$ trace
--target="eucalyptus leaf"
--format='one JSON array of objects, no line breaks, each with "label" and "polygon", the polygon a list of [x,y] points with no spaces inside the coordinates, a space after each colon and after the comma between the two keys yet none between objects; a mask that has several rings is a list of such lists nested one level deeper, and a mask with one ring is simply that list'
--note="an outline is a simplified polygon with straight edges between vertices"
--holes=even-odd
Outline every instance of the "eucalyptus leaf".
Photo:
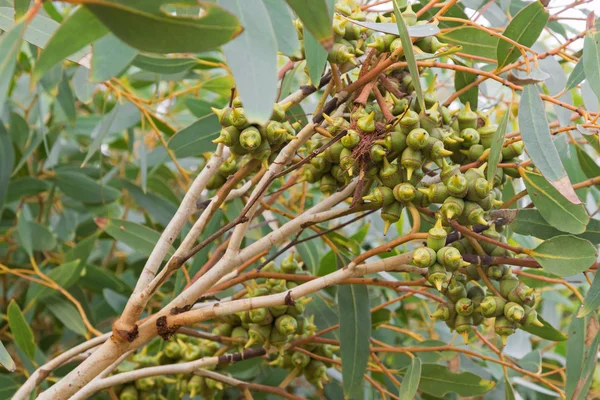
[{"label": "eucalyptus leaf", "polygon": [[498,38],[473,27],[463,27],[446,32],[437,36],[443,41],[448,43],[462,46],[462,52],[472,55],[495,59],[496,55],[496,49],[498,45]]},{"label": "eucalyptus leaf", "polygon": [[36,346],[32,330],[24,317],[20,308],[14,300],[11,300],[8,306],[7,310],[8,324],[16,345],[32,360],[34,357]]},{"label": "eucalyptus leaf", "polygon": [[494,178],[501,155],[502,150],[510,113],[506,112],[502,118],[492,138],[492,141],[488,158],[488,162],[487,173],[486,177],[489,182],[493,182]]},{"label": "eucalyptus leaf", "polygon": [[9,182],[13,167],[14,161],[14,153],[11,138],[3,123],[0,122],[0,213],[2,209],[9,189]]},{"label": "eucalyptus leaf", "polygon": [[332,16],[333,10],[328,7],[328,2],[325,0],[314,0],[308,3],[303,0],[286,0],[287,4],[291,7],[301,20],[304,26],[313,36],[318,42],[325,46],[330,46],[333,38],[332,23]]},{"label": "eucalyptus leaf", "polygon": [[404,377],[400,388],[399,397],[402,399],[413,399],[415,396],[419,387],[420,380],[421,376],[421,360],[417,357],[413,357]]},{"label": "eucalyptus leaf", "polygon": [[576,317],[580,318],[585,316],[591,313],[596,310],[600,307],[600,274],[596,273],[593,282],[586,295],[582,306],[578,312]]},{"label": "eucalyptus leaf", "polygon": [[[134,222],[110,218],[96,218],[95,222],[99,227],[116,240],[125,244],[136,251],[148,257],[159,240],[161,234],[143,225],[138,224]],[[175,252],[171,246],[164,257],[169,257]]]},{"label": "eucalyptus leaf", "polygon": [[586,34],[584,41],[584,50],[585,57],[583,60],[583,66],[586,79],[592,90],[596,95],[600,102],[600,33],[591,31]]},{"label": "eucalyptus leaf", "polygon": [[16,366],[10,355],[1,341],[0,342],[0,365],[1,365],[10,372],[14,372],[16,370]]},{"label": "eucalyptus leaf", "polygon": [[562,235],[551,238],[545,241],[533,250],[531,254],[540,264],[545,271],[561,276],[571,276],[586,270],[596,261],[598,254],[596,247],[587,240],[568,235]]}]

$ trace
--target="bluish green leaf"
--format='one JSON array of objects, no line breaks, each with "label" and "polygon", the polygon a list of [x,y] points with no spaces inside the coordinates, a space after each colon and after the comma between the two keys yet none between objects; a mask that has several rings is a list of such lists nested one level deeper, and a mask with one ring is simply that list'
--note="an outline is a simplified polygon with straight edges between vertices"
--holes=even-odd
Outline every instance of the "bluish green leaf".
[{"label": "bluish green leaf", "polygon": [[599,323],[596,315],[589,315],[584,318],[579,318],[573,317],[572,321],[569,327],[569,338],[567,342],[566,369],[566,374],[565,393],[568,399],[582,400],[587,399],[587,392],[589,389],[588,379],[590,374],[593,374],[597,358],[599,331]]},{"label": "bluish green leaf", "polygon": [[35,82],[49,70],[65,58],[72,55],[108,33],[107,29],[89,10],[84,7],[80,7],[63,22],[55,31],[51,32],[52,35],[48,42],[38,46],[44,48],[35,66],[32,74],[32,78]]},{"label": "bluish green leaf", "polygon": [[197,60],[194,58],[172,57],[168,57],[152,54],[139,54],[132,60],[132,65],[144,70],[160,74],[176,74],[186,72],[197,64]]},{"label": "bluish green leaf", "polygon": [[[96,224],[109,235],[116,240],[125,244],[137,252],[146,256],[149,256],[160,238],[160,234],[152,229],[134,222],[110,218],[96,218]],[[171,247],[167,253],[166,257],[171,256],[175,250]]]},{"label": "bluish green leaf", "polygon": [[589,179],[592,179],[600,176],[600,167],[588,153],[578,145],[575,147],[578,160],[582,170]]},{"label": "bluish green leaf", "polygon": [[86,336],[88,331],[83,321],[81,316],[75,306],[70,302],[62,298],[56,297],[46,298],[44,302],[45,307],[68,329],[82,336]]},{"label": "bluish green leaf", "polygon": [[493,137],[488,158],[487,177],[488,182],[493,182],[494,178],[500,158],[508,123],[510,113],[506,112],[503,117]]},{"label": "bluish green leaf", "polygon": [[358,396],[362,389],[363,376],[365,372],[370,353],[369,348],[369,342],[371,334],[371,319],[368,289],[363,285],[341,285],[338,289],[338,306],[340,318],[340,339],[342,362],[342,371],[344,392],[345,396],[352,397]]},{"label": "bluish green leaf", "polygon": [[535,85],[528,85],[524,87],[519,107],[518,119],[523,141],[530,157],[542,174],[566,199],[575,204],[581,203],[574,191],[571,184],[552,139],[544,108],[543,102]]},{"label": "bluish green leaf", "polygon": [[18,20],[25,15],[25,14],[29,8],[30,2],[30,0],[14,0],[15,16],[15,20]]},{"label": "bluish green leaf", "polygon": [[592,90],[596,95],[600,102],[600,33],[591,31],[588,31],[584,40],[584,49],[583,49],[585,57],[583,60],[583,66],[586,79]]},{"label": "bluish green leaf", "polygon": [[326,0],[314,0],[310,2],[306,2],[305,0],[286,0],[286,1],[298,16],[302,22],[306,30],[308,30],[318,42],[327,47],[331,44],[333,38],[332,23],[332,16],[333,10],[329,8]]},{"label": "bluish green leaf", "polygon": [[[538,209],[519,209],[516,218],[512,221],[510,227],[516,233],[524,235],[534,236],[541,239],[547,239],[564,234],[563,232],[548,223]],[[577,234],[576,236],[589,241],[594,244],[600,244],[600,221],[595,219],[590,219],[583,233]]]},{"label": "bluish green leaf", "polygon": [[269,14],[262,0],[219,0],[219,4],[223,6],[237,16],[244,29],[241,35],[222,47],[226,57],[228,65],[236,80],[236,88],[242,100],[246,116],[249,121],[264,124],[268,121],[273,111],[273,107],[277,94],[277,43],[274,30],[271,24]]},{"label": "bluish green leaf", "polygon": [[113,202],[121,196],[120,192],[112,187],[103,185],[80,173],[68,171],[60,171],[56,173],[56,182],[61,191],[66,195],[85,204],[103,204]]},{"label": "bluish green leaf", "polygon": [[33,360],[35,354],[36,346],[34,339],[33,333],[29,325],[26,321],[22,313],[20,308],[14,300],[11,300],[8,306],[7,311],[8,323],[16,345],[28,356],[30,360]]},{"label": "bluish green leaf", "polygon": [[311,84],[317,88],[319,85],[320,79],[327,62],[327,53],[324,49],[306,28],[304,28],[304,44],[308,71]]},{"label": "bluish green leaf", "polygon": [[269,14],[271,23],[276,36],[278,51],[287,56],[301,56],[301,48],[297,33],[292,20],[293,16],[288,7],[282,0],[263,0],[266,8]]},{"label": "bluish green leaf", "polygon": [[498,38],[473,27],[464,27],[462,28],[458,28],[439,35],[438,36],[442,41],[447,43],[462,46],[462,52],[473,55],[494,59],[496,56],[496,50],[498,43]]},{"label": "bluish green leaf", "polygon": [[1,60],[0,67],[0,107],[4,107],[7,98],[9,86],[12,81],[17,58],[21,45],[23,36],[26,26],[26,21],[22,20],[14,25],[5,33],[0,38],[0,56]]},{"label": "bluish green leaf", "polygon": [[92,55],[90,81],[95,82],[102,82],[108,80],[113,77],[117,76],[125,70],[137,55],[138,51],[123,42],[112,34],[108,34],[93,43],[92,47],[93,49]]},{"label": "bluish green leaf", "polygon": [[408,67],[416,93],[421,110],[425,110],[425,104],[420,81],[418,67],[416,61],[411,38],[410,38],[407,25],[396,2],[393,2],[397,26],[402,45],[405,58],[408,64]]},{"label": "bluish green leaf", "polygon": [[[536,41],[546,25],[549,15],[542,3],[536,0],[518,12],[508,25],[502,35],[526,47],[531,47]],[[497,49],[498,70],[515,61],[520,57],[521,53],[516,46],[504,40],[499,39]]]},{"label": "bluish green leaf", "polygon": [[584,58],[583,54],[572,71],[569,76],[566,83],[566,90],[570,90],[574,88],[579,84],[585,79],[585,74],[583,62]]},{"label": "bluish green leaf", "polygon": [[[74,260],[56,267],[46,273],[47,276],[59,285],[65,289],[68,289],[79,280],[82,274],[84,263],[80,262],[80,260]],[[55,293],[55,290],[47,286],[41,285],[36,283],[32,283],[28,291],[27,296],[29,301],[35,300],[40,301]]]},{"label": "bluish green leaf", "polygon": [[[307,313],[310,315],[314,315],[316,325],[321,329],[324,329],[339,324],[339,318],[337,314],[337,310],[329,305],[319,294],[314,294],[310,297],[313,299],[307,306]],[[339,335],[338,330],[334,332],[329,332],[323,336],[332,339],[338,339]]]},{"label": "bluish green leaf", "polygon": [[73,126],[76,118],[75,99],[69,83],[69,81],[65,74],[63,77],[59,85],[58,92],[57,100],[63,111]]},{"label": "bluish green leaf", "polygon": [[534,249],[532,255],[545,271],[561,276],[571,276],[586,270],[596,261],[598,253],[596,247],[587,240],[568,235],[562,235],[551,238],[545,241]]},{"label": "bluish green leaf", "polygon": [[10,372],[14,372],[16,368],[16,366],[10,355],[1,341],[0,342],[0,365],[1,365]]},{"label": "bluish green leaf", "polygon": [[585,316],[596,310],[600,307],[600,273],[596,272],[593,282],[585,297],[584,302],[577,314],[577,317],[580,318]]},{"label": "bluish green leaf", "polygon": [[[194,53],[212,50],[231,40],[241,33],[242,29],[236,17],[216,4],[204,1],[200,2],[193,0],[181,0],[177,2],[170,0],[140,1],[124,3],[120,0],[92,0],[86,2],[85,6],[115,35],[129,45],[142,51],[161,54],[168,53]],[[173,8],[177,7],[177,14]]]},{"label": "bluish green leaf", "polygon": [[56,240],[50,231],[45,226],[33,221],[27,221],[21,214],[18,220],[17,229],[21,244],[28,254],[31,256],[34,251],[43,251],[52,250],[56,245]]},{"label": "bluish green leaf", "polygon": [[169,149],[175,152],[176,156],[181,158],[197,156],[205,152],[209,152],[214,150],[217,146],[211,141],[217,138],[222,127],[218,121],[218,118],[213,114],[209,114],[197,120],[187,127],[181,130],[171,137],[168,143]]},{"label": "bluish green leaf", "polygon": [[[454,78],[454,86],[456,91],[458,91],[472,83],[477,79],[477,75],[470,73],[456,70]],[[469,103],[472,109],[477,109],[478,105],[478,95],[479,91],[478,86],[474,86],[459,96],[460,101],[464,104]],[[465,66],[465,64],[455,59],[453,61],[458,64]]]},{"label": "bluish green leaf", "polygon": [[400,399],[413,399],[417,392],[419,386],[421,375],[421,360],[417,357],[413,357],[411,360],[411,364],[408,368],[403,378],[402,383],[399,394]]},{"label": "bluish green leaf", "polygon": [[491,390],[496,384],[492,381],[486,380],[470,372],[465,372],[458,374],[450,372],[447,366],[443,365],[429,364],[423,364],[421,370],[421,377],[419,386],[419,390],[430,395],[440,398],[444,397],[447,393],[454,393],[464,397],[475,396],[484,394]]},{"label": "bluish green leaf", "polygon": [[8,192],[10,176],[12,172],[14,161],[14,153],[11,139],[3,123],[0,122],[0,213],[2,209]]}]

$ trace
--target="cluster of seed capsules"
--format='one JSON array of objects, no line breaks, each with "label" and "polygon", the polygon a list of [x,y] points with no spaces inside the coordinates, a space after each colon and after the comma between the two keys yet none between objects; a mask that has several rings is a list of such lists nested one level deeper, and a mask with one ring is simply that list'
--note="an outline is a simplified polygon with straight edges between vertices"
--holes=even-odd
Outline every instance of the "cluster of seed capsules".
[{"label": "cluster of seed capsules", "polygon": [[[188,394],[190,398],[199,395],[206,399],[215,399],[224,388],[223,383],[206,377],[193,375],[178,374],[172,377],[162,376],[147,377],[138,379],[133,383],[117,388],[119,395],[119,400],[165,400],[175,394],[176,398],[181,398]],[[205,357],[213,356],[220,350],[221,346],[218,342],[184,335],[176,334],[166,343],[161,350],[152,355],[147,354],[149,347],[145,347],[138,353],[132,356],[130,362],[121,367],[130,370],[134,365],[136,369],[193,361]],[[117,372],[124,372],[122,369]]]},{"label": "cluster of seed capsules", "polygon": [[[534,290],[518,280],[506,265],[493,265],[481,267],[481,271],[489,280],[498,282],[498,296],[488,293],[480,283],[482,277],[477,267],[464,261],[461,254],[473,254],[474,250],[467,239],[462,239],[446,246],[447,232],[440,217],[434,227],[429,230],[426,245],[415,250],[413,256],[413,264],[427,269],[427,280],[441,293],[446,297],[446,302],[440,304],[432,316],[445,322],[449,328],[461,334],[467,343],[472,328],[479,325],[487,318],[495,318],[494,329],[505,345],[507,338],[521,326],[528,327],[534,325],[543,326],[537,317],[537,313],[534,308],[537,299]],[[479,244],[487,254],[496,254],[500,256],[511,256],[510,252],[499,246],[481,240]],[[498,241],[503,242],[502,234],[492,224],[483,234]]]},{"label": "cluster of seed capsules", "polygon": [[[132,357],[129,367],[141,368],[192,361],[202,358],[223,354],[241,352],[250,347],[263,347],[270,351],[271,359],[270,365],[295,372],[295,376],[303,375],[310,382],[320,388],[328,381],[326,370],[332,366],[331,362],[314,359],[310,354],[316,354],[322,360],[334,360],[340,347],[327,344],[309,342],[290,349],[285,348],[290,342],[313,336],[317,329],[313,322],[314,317],[305,317],[305,307],[310,299],[299,299],[292,306],[287,304],[265,308],[260,308],[220,317],[216,320],[211,333],[221,340],[216,341],[176,334],[155,355],[148,355],[148,346]],[[223,383],[206,377],[180,374],[172,378],[161,376],[139,379],[132,384],[118,388],[120,400],[162,400],[169,391],[175,391],[180,399],[185,395],[194,396],[199,395],[206,399],[212,399],[221,395],[224,388]],[[297,285],[293,280],[271,279],[262,278],[249,284],[244,298],[256,297],[285,292]],[[267,264],[261,271],[288,274],[303,274],[301,266],[292,253],[277,266],[273,263]],[[211,366],[205,368],[212,369],[219,367]],[[225,347],[219,341],[229,346]]]}]

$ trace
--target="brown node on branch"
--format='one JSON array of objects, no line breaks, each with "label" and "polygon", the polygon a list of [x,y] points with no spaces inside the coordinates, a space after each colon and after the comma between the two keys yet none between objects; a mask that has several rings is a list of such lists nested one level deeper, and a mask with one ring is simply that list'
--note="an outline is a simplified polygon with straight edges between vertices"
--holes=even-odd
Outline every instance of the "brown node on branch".
[{"label": "brown node on branch", "polygon": [[175,307],[170,310],[170,315],[176,315],[185,312],[189,311],[192,307],[192,305],[186,305],[182,307]]},{"label": "brown node on branch", "polygon": [[134,325],[132,329],[128,331],[128,330],[117,329],[113,327],[113,334],[117,335],[121,338],[125,340],[130,343],[134,341],[138,337],[139,333],[138,324]]},{"label": "brown node on branch", "polygon": [[289,306],[294,306],[296,303],[294,299],[293,299],[291,295],[291,291],[288,291],[285,298],[285,304]]},{"label": "brown node on branch", "polygon": [[239,353],[225,354],[218,357],[218,364],[225,364],[234,363],[248,359],[265,355],[267,351],[262,347],[260,348],[250,348],[243,351]]},{"label": "brown node on branch", "polygon": [[165,341],[170,339],[177,331],[180,327],[180,325],[173,325],[169,328],[166,315],[161,317],[156,320],[157,334]]}]

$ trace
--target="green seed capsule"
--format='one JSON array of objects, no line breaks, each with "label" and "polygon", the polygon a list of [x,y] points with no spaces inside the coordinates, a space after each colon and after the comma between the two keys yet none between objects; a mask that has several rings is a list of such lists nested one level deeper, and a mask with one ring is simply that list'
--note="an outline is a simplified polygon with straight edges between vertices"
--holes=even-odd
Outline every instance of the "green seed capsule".
[{"label": "green seed capsule", "polygon": [[230,175],[234,174],[237,170],[237,164],[235,160],[225,160],[221,166],[219,168],[219,174],[226,178]]},{"label": "green seed capsule", "polygon": [[[400,38],[396,38],[390,43],[389,50],[391,52],[395,52],[397,49],[402,47],[402,42]],[[397,115],[399,114],[395,114],[393,115]]]},{"label": "green seed capsule", "polygon": [[[287,313],[288,306],[286,305],[279,305],[277,306],[269,307],[269,311],[274,318],[278,317]],[[287,282],[286,285],[287,289],[292,289],[287,285],[296,284],[292,282]]]},{"label": "green seed capsule", "polygon": [[482,146],[486,149],[491,147],[493,137],[498,128],[498,125],[492,124],[490,120],[489,116],[488,116],[483,127],[477,128],[480,135],[480,142]]},{"label": "green seed capsule", "polygon": [[375,128],[374,117],[375,119],[375,112],[372,112],[366,116],[362,117],[358,119],[357,124],[358,128],[365,132],[374,132]]},{"label": "green seed capsule", "polygon": [[464,224],[469,225],[474,225],[478,224],[483,225],[487,225],[487,221],[484,218],[484,211],[477,203],[468,201],[465,204],[465,208],[461,216],[461,220]]},{"label": "green seed capsule", "polygon": [[486,274],[490,280],[499,280],[506,274],[507,270],[507,269],[506,265],[489,265],[485,270]]},{"label": "green seed capsule", "polygon": [[387,152],[386,151],[384,147],[378,144],[375,144],[371,146],[370,153],[371,158],[373,161],[378,163],[383,161],[383,158],[386,157]]},{"label": "green seed capsule", "polygon": [[469,148],[474,145],[478,144],[480,140],[480,138],[479,134],[477,130],[472,128],[465,128],[467,129],[463,129],[460,133],[460,136],[463,140],[462,144],[461,144],[463,148]]},{"label": "green seed capsule", "polygon": [[430,317],[438,319],[442,321],[447,321],[451,319],[453,320],[456,316],[455,308],[454,304],[450,303],[439,303],[435,312]]},{"label": "green seed capsule", "polygon": [[458,315],[467,316],[471,315],[472,314],[474,310],[474,306],[472,300],[468,298],[460,298],[456,303],[455,308]]},{"label": "green seed capsule", "polygon": [[429,133],[424,129],[420,128],[416,128],[409,132],[408,137],[407,135],[406,143],[411,149],[415,150],[419,150],[423,149],[427,146],[429,137]]},{"label": "green seed capsule", "polygon": [[138,400],[139,398],[139,394],[138,390],[135,385],[131,384],[124,387],[119,395],[119,400]]},{"label": "green seed capsule", "polygon": [[437,252],[440,249],[445,246],[445,242],[446,240],[447,234],[446,230],[442,228],[442,220],[438,219],[434,227],[429,230],[427,240],[427,247],[433,248],[432,249]]},{"label": "green seed capsule", "polygon": [[427,158],[434,161],[439,167],[443,167],[443,163],[441,159],[444,157],[451,156],[453,152],[446,150],[443,143],[440,139],[434,138],[430,136],[428,140],[428,144],[423,150],[423,152]]},{"label": "green seed capsule", "polygon": [[483,199],[487,197],[490,193],[490,184],[486,179],[482,178],[478,178],[468,182],[468,188],[467,199],[473,201],[478,201]]},{"label": "green seed capsule", "polygon": [[[213,327],[212,333],[216,335],[228,337],[232,334],[233,327],[234,326],[228,323],[220,323],[222,324],[218,324],[214,329]],[[168,344],[175,344],[177,343],[171,342]],[[165,349],[165,355],[166,353],[166,347]]]},{"label": "green seed capsule", "polygon": [[466,196],[468,192],[468,182],[464,175],[458,174],[449,178],[446,185],[448,191],[451,196],[455,197],[462,198]]},{"label": "green seed capsule", "polygon": [[220,136],[216,139],[211,142],[216,144],[221,143],[229,147],[235,146],[234,145],[239,142],[239,138],[240,132],[237,128],[232,126],[224,127],[220,132]]},{"label": "green seed capsule", "polygon": [[307,366],[311,360],[310,356],[307,355],[298,351],[296,351],[292,354],[292,358],[291,360],[293,365],[298,368],[303,368]]},{"label": "green seed capsule", "polygon": [[416,189],[411,183],[405,182],[394,186],[393,191],[393,195],[396,200],[402,203],[406,203],[410,202],[414,200],[416,196]]},{"label": "green seed capsule", "polygon": [[341,141],[342,145],[348,149],[353,149],[360,141],[360,136],[357,131],[353,130],[354,129],[349,129],[346,134],[346,135],[342,137],[340,141]]},{"label": "green seed capsule", "polygon": [[408,26],[412,26],[416,24],[417,22],[417,15],[412,9],[412,7],[410,3],[408,3],[406,9],[402,12],[402,16]]},{"label": "green seed capsule", "polygon": [[420,151],[407,147],[402,153],[401,160],[401,164],[406,170],[407,175],[407,179],[410,180],[414,171],[420,169],[422,165],[422,156]]},{"label": "green seed capsule", "polygon": [[504,276],[500,281],[500,285],[499,290],[503,297],[508,298],[509,293],[511,293],[520,283],[518,279],[518,278],[511,274]]},{"label": "green seed capsule", "polygon": [[242,148],[248,151],[253,151],[258,149],[262,142],[262,138],[259,130],[255,127],[250,127],[243,130],[240,134],[239,139],[239,143]]},{"label": "green seed capsule", "polygon": [[330,171],[332,164],[324,158],[322,157],[316,157],[311,159],[310,164],[318,173],[325,173]]},{"label": "green seed capsule", "polygon": [[464,262],[460,253],[457,248],[446,246],[437,251],[437,258],[438,262],[444,266],[448,271],[453,272],[464,266],[469,264]]},{"label": "green seed capsule", "polygon": [[312,164],[310,165],[305,165],[303,171],[303,176],[306,181],[310,183],[314,183],[319,181],[323,175],[323,172],[320,171],[316,168]]},{"label": "green seed capsule", "polygon": [[345,35],[345,30],[346,32],[345,26],[349,20],[345,19],[337,19],[337,18],[333,20],[333,25],[332,27],[335,34],[342,37]]},{"label": "green seed capsule", "polygon": [[538,318],[537,313],[534,309],[526,305],[523,306],[525,313],[525,315],[521,322],[523,326],[527,327],[534,326],[543,327],[544,325]]},{"label": "green seed capsule", "polygon": [[462,239],[452,243],[451,246],[457,248],[461,254],[471,254],[473,251],[472,247],[466,239]]},{"label": "green seed capsule", "polygon": [[508,302],[504,308],[504,314],[507,319],[512,322],[519,323],[523,319],[525,315],[525,311],[523,307],[516,303],[512,302]]},{"label": "green seed capsule", "polygon": [[484,146],[480,144],[476,144],[471,146],[467,149],[461,149],[460,152],[466,156],[469,160],[469,161],[474,162],[478,160],[483,154],[485,150]]},{"label": "green seed capsule", "polygon": [[467,291],[465,286],[463,282],[458,281],[456,277],[451,279],[446,292],[445,295],[454,303],[463,298],[467,297]]},{"label": "green seed capsule", "polygon": [[218,118],[219,123],[223,126],[227,127],[232,125],[232,115],[233,109],[228,107],[226,107],[222,109],[210,108],[213,112]]},{"label": "green seed capsule", "polygon": [[446,281],[446,271],[444,267],[437,263],[435,263],[428,268],[427,278],[428,282],[434,286],[439,291],[441,291],[443,283]]},{"label": "green seed capsule", "polygon": [[460,315],[460,314],[456,316],[455,323],[455,329],[457,333],[461,334],[465,343],[468,343],[469,335],[472,329],[473,324],[473,320],[471,314],[467,315]]},{"label": "green seed capsule", "polygon": [[518,326],[518,325],[513,322],[509,321],[506,317],[498,316],[496,318],[494,327],[495,331],[501,338],[503,345],[506,345],[506,341],[508,337],[514,333]]},{"label": "green seed capsule", "polygon": [[431,203],[443,203],[450,195],[446,186],[442,183],[438,183],[430,186],[427,188],[419,188],[418,190],[422,193],[426,195]]},{"label": "green seed capsule", "polygon": [[248,336],[249,338],[244,347],[248,348],[254,345],[263,345],[270,337],[272,329],[270,325],[250,324],[248,331]]},{"label": "green seed capsule", "polygon": [[360,26],[357,25],[352,23],[348,23],[345,28],[345,31],[344,38],[348,40],[355,40],[360,38]]},{"label": "green seed capsule", "polygon": [[384,222],[384,228],[383,232],[385,237],[391,225],[399,220],[402,211],[402,207],[401,203],[395,201],[388,205],[383,206],[381,213],[381,217]]},{"label": "green seed capsule", "polygon": [[506,304],[505,300],[497,296],[487,296],[481,301],[480,306],[478,310],[486,317],[489,318],[501,316],[504,314],[504,308]]},{"label": "green seed capsule", "polygon": [[387,134],[384,140],[384,146],[388,151],[388,159],[393,160],[399,157],[407,146],[406,141],[407,135],[400,130],[395,129]]},{"label": "green seed capsule", "polygon": [[460,170],[460,166],[455,164],[448,164],[446,160],[444,159],[442,160],[443,164],[442,169],[440,173],[440,177],[442,182],[447,186],[449,182],[451,177],[461,174]]},{"label": "green seed capsule", "polygon": [[[502,156],[504,160],[508,160],[511,159],[516,158],[523,154],[524,147],[524,143],[522,141],[518,141],[510,144],[509,145],[502,148]],[[511,161],[506,161],[509,162]]]},{"label": "green seed capsule", "polygon": [[274,145],[279,145],[285,142],[289,133],[287,129],[285,129],[281,123],[277,121],[269,121],[266,126],[265,131],[265,135],[269,144]]},{"label": "green seed capsule", "polygon": [[386,34],[381,36],[375,36],[373,42],[367,44],[367,47],[373,48],[377,50],[377,51],[381,53],[389,51],[391,43],[398,37],[394,35]]},{"label": "green seed capsule", "polygon": [[345,148],[342,143],[338,142],[335,142],[330,146],[322,153],[324,158],[331,163],[335,164],[339,164],[340,160],[340,157],[342,152]]},{"label": "green seed capsule", "polygon": [[190,398],[194,398],[196,394],[201,393],[206,389],[206,385],[205,378],[200,376],[194,375],[189,380],[187,386],[187,390],[190,394]]},{"label": "green seed capsule", "polygon": [[272,322],[273,318],[270,314],[266,308],[260,308],[258,309],[250,310],[249,315],[251,322],[260,324],[264,325],[269,324]]},{"label": "green seed capsule", "polygon": [[477,129],[477,121],[478,117],[476,113],[472,111],[468,102],[462,110],[458,114],[457,119],[460,132],[461,131],[467,128]]},{"label": "green seed capsule", "polygon": [[427,268],[433,265],[436,261],[436,253],[433,249],[426,247],[421,247],[416,249],[413,253],[413,261],[416,266],[423,268]]},{"label": "green seed capsule", "polygon": [[388,162],[387,158],[383,157],[383,165],[379,171],[379,177],[383,185],[388,187],[393,188],[402,182],[402,177],[401,172],[397,164]]},{"label": "green seed capsule", "polygon": [[463,199],[455,197],[447,197],[444,201],[440,209],[441,214],[449,220],[453,219],[455,217],[460,216],[463,212],[465,207],[465,203]]},{"label": "green seed capsule", "polygon": [[221,174],[217,174],[217,175],[212,176],[207,185],[207,189],[209,190],[213,190],[218,189],[224,185],[226,181],[226,178]]},{"label": "green seed capsule", "polygon": [[287,315],[282,315],[276,319],[275,323],[275,327],[278,329],[281,334],[288,335],[295,333],[298,327],[296,319],[291,316]]},{"label": "green seed capsule", "polygon": [[342,117],[338,117],[332,118],[326,114],[323,114],[324,119],[328,122],[327,131],[331,133],[332,135],[336,135],[345,129],[349,126],[349,122],[344,118]]},{"label": "green seed capsule", "polygon": [[322,176],[320,182],[320,191],[324,194],[328,196],[335,192],[337,189],[337,181],[331,174],[327,173]]},{"label": "green seed capsule", "polygon": [[399,124],[402,132],[408,135],[411,131],[420,127],[419,115],[415,112],[409,109],[404,116],[400,119]]},{"label": "green seed capsule", "polygon": [[297,272],[298,271],[299,265],[294,256],[294,252],[290,253],[288,257],[283,260],[280,267],[282,272],[289,274],[293,274]]},{"label": "green seed capsule", "polygon": [[373,203],[379,206],[386,206],[391,204],[395,201],[392,189],[385,186],[379,186],[372,189],[369,195],[363,197],[363,200],[368,202]]},{"label": "green seed capsule", "polygon": [[248,122],[243,108],[233,108],[231,112],[230,120],[231,124],[232,125],[239,129],[243,129],[247,127],[248,126]]},{"label": "green seed capsule", "polygon": [[438,104],[437,102],[432,106],[425,112],[421,111],[419,115],[420,127],[424,129],[428,132],[430,132],[436,127],[440,125],[441,121],[441,116],[438,110]]}]

